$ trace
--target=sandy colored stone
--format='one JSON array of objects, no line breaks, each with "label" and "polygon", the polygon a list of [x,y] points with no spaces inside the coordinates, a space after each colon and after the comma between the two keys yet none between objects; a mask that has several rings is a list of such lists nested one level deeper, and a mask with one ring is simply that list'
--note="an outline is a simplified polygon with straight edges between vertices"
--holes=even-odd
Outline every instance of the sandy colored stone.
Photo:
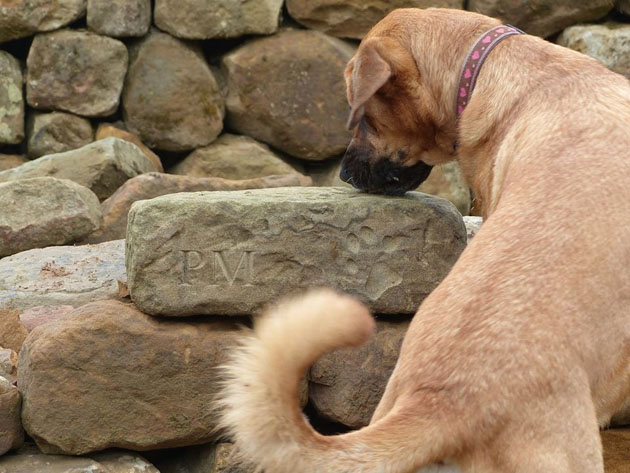
[{"label": "sandy colored stone", "polygon": [[201,52],[190,44],[181,41],[166,34],[154,31],[141,42],[132,56],[123,94],[123,108],[125,123],[128,130],[138,135],[149,147],[170,151],[188,150],[208,145],[217,137],[223,128],[224,108],[224,100],[217,83]]},{"label": "sandy colored stone", "polygon": [[[0,456],[8,451],[19,447],[23,444],[24,438],[24,433],[20,419],[21,399],[20,393],[16,387],[11,384],[8,380],[0,375]],[[2,464],[0,462],[0,472],[4,473]]]},{"label": "sandy colored stone", "polygon": [[9,169],[10,169],[21,165],[29,161],[23,156],[21,155],[4,154],[0,154],[0,172]]},{"label": "sandy colored stone", "polygon": [[16,382],[17,378],[17,365],[18,357],[17,352],[13,350],[8,348],[4,348],[0,347],[0,377],[4,378],[12,384]]},{"label": "sandy colored stone", "polygon": [[[28,308],[22,311],[19,316],[22,323],[29,333],[31,331],[37,326],[59,320],[63,318],[76,307],[69,305],[42,305]],[[62,273],[66,271],[61,271]]]},{"label": "sandy colored stone", "polygon": [[434,7],[463,9],[464,5],[464,0],[390,0],[386,1],[378,0],[287,0],[286,3],[289,14],[298,22],[310,28],[316,29],[334,36],[360,39],[379,21],[391,11],[398,8],[423,8]]},{"label": "sandy colored stone", "polygon": [[[18,144],[24,139],[24,114],[23,83],[21,67],[17,59],[16,59],[8,53],[0,50],[0,144]],[[0,6],[0,32],[2,22],[1,18],[2,6]]]},{"label": "sandy colored stone", "polygon": [[271,34],[277,31],[280,18],[283,0],[258,0],[252,1],[216,0],[155,0],[155,24],[161,29],[175,36],[190,39],[231,38],[251,34]]},{"label": "sandy colored stone", "polygon": [[45,155],[59,153],[79,148],[88,144],[94,140],[94,131],[89,120],[72,114],[60,112],[51,113],[34,113],[29,117],[27,125],[27,155],[31,160]]},{"label": "sandy colored stone", "polygon": [[115,301],[102,301],[80,307],[63,320],[41,326],[32,331],[20,352],[18,382],[23,398],[22,418],[25,429],[45,453],[83,454],[112,447],[140,450],[175,447],[208,442],[213,438],[212,431],[216,424],[216,413],[212,412],[212,400],[218,388],[216,367],[226,361],[228,348],[234,345],[239,335],[237,324],[204,320],[180,322],[157,319],[139,312],[133,305]]},{"label": "sandy colored stone", "polygon": [[626,473],[630,472],[630,429],[612,429],[610,430],[605,430],[601,432],[604,455],[605,473]]},{"label": "sandy colored stone", "polygon": [[238,132],[264,142],[292,156],[310,160],[321,160],[343,153],[352,136],[345,126],[348,110],[343,72],[355,49],[353,45],[315,31],[285,30],[273,36],[249,42],[223,57],[223,67],[227,80],[228,94],[226,102],[229,125]]},{"label": "sandy colored stone", "polygon": [[86,0],[65,0],[61,1],[39,0],[4,0],[0,5],[0,43],[32,35],[36,33],[57,29],[79,18],[85,14]]},{"label": "sandy colored stone", "polygon": [[418,193],[407,193],[405,197],[395,198],[371,195],[340,188],[296,188],[224,192],[183,193],[137,202],[131,207],[127,232],[126,266],[131,297],[141,310],[153,314],[179,316],[201,314],[249,314],[280,295],[310,286],[330,286],[355,294],[368,303],[376,313],[414,313],[418,305],[445,276],[466,244],[465,228],[461,216],[450,202]]},{"label": "sandy colored stone", "polygon": [[598,60],[610,69],[630,79],[630,24],[607,23],[600,25],[580,25],[571,27],[564,30],[558,39],[558,44],[575,50],[588,55]]},{"label": "sandy colored stone", "polygon": [[87,188],[68,180],[57,179],[52,177],[41,177],[37,178],[17,180],[0,184],[0,206],[3,210],[0,214],[0,257],[9,255],[34,248],[66,244],[83,238],[100,227],[102,215],[98,198]]},{"label": "sandy colored stone", "polygon": [[613,8],[613,2],[609,0],[539,0],[523,2],[522,0],[469,0],[467,9],[490,16],[501,18],[505,22],[516,26],[529,34],[545,37],[555,34],[572,25],[602,18]]},{"label": "sandy colored stone", "polygon": [[[124,241],[120,240],[95,245],[63,246],[32,250],[8,257],[0,259],[0,307],[13,308],[20,311],[37,306],[78,306],[97,300],[114,298],[118,297],[118,281],[126,282],[124,259]],[[29,324],[28,317],[22,323]]]},{"label": "sandy colored stone", "polygon": [[151,22],[151,0],[87,0],[87,24],[90,29],[97,33],[112,37],[132,37],[143,36],[148,33]]},{"label": "sandy colored stone", "polygon": [[74,150],[41,157],[15,168],[0,172],[0,183],[14,181],[28,178],[49,176],[73,181],[90,189],[102,200],[110,196],[128,179],[143,173],[157,171],[156,167],[150,159],[135,145],[127,141],[116,138],[107,138]]},{"label": "sandy colored stone", "polygon": [[88,117],[108,116],[118,109],[124,79],[127,71],[128,57],[126,46],[118,40],[84,31],[70,30],[63,30],[36,36],[29,51],[27,62],[26,96],[28,104],[36,109],[65,111]]},{"label": "sandy colored stone", "polygon": [[146,173],[129,180],[110,197],[102,203],[102,208],[104,217],[101,229],[93,233],[87,238],[87,242],[94,243],[125,238],[129,211],[133,203],[139,200],[151,199],[159,196],[181,192],[214,191],[226,191],[277,187],[306,186],[311,185],[311,180],[307,177],[296,174],[272,176],[237,181],[218,178],[201,178],[158,173]]},{"label": "sandy colored stone", "polygon": [[7,309],[0,309],[0,347],[7,349],[7,348],[19,352],[24,341],[28,334],[26,328],[20,320],[18,311]]},{"label": "sandy colored stone", "polygon": [[164,171],[162,163],[159,157],[144,144],[137,135],[117,127],[109,123],[100,123],[97,129],[95,139],[100,140],[112,137],[122,139],[132,143],[138,147],[152,162],[156,166],[156,171],[160,172]]}]

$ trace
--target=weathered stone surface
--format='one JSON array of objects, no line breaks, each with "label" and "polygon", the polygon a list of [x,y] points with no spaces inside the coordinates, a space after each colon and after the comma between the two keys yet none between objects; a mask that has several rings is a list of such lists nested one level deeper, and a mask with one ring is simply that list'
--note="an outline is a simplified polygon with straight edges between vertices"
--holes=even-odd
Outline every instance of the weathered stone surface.
[{"label": "weathered stone surface", "polygon": [[106,116],[112,114],[118,107],[128,63],[128,54],[125,45],[117,40],[85,31],[63,30],[36,36],[31,46],[27,60],[27,70],[26,93],[28,104],[37,109],[66,111],[87,117]]},{"label": "weathered stone surface", "polygon": [[155,166],[158,172],[163,172],[163,166],[160,158],[143,143],[138,136],[134,134],[108,123],[100,123],[97,129],[95,139],[100,140],[113,137],[114,138],[118,138],[132,143],[138,147],[152,162]]},{"label": "weathered stone surface", "polygon": [[23,310],[20,314],[20,320],[29,333],[31,331],[36,327],[43,324],[59,320],[63,318],[75,308],[69,305],[42,305],[40,306],[36,306]]},{"label": "weathered stone surface", "polygon": [[63,152],[79,148],[92,142],[94,138],[94,131],[89,120],[68,113],[58,112],[51,113],[35,113],[30,116],[27,125],[27,132],[28,138],[27,145],[29,158],[34,159],[45,155]]},{"label": "weathered stone surface", "polygon": [[358,348],[338,350],[325,355],[314,364],[310,371],[309,395],[311,403],[322,417],[357,429],[368,424],[375,409],[383,394],[386,384],[397,361],[401,344],[408,327],[408,322],[396,322],[378,321],[375,336],[366,344]]},{"label": "weathered stone surface", "polygon": [[0,2],[0,43],[7,41],[32,35],[36,33],[57,29],[79,18],[85,14],[86,0],[66,0],[60,1],[40,0],[14,0]]},{"label": "weathered stone surface", "polygon": [[343,72],[348,61],[354,53],[354,46],[316,31],[285,30],[269,38],[259,39],[248,43],[223,58],[223,67],[227,77],[228,93],[226,104],[230,126],[240,133],[265,142],[295,157],[312,160],[319,160],[342,154],[351,138],[350,132],[346,130],[347,105]]},{"label": "weathered stone surface", "polygon": [[525,3],[521,0],[469,0],[467,8],[472,11],[500,18],[507,23],[512,24],[530,34],[546,37],[562,31],[566,27],[579,23],[598,19],[604,17],[613,7],[612,1],[608,0],[545,0],[531,1]]},{"label": "weathered stone surface", "polygon": [[[21,68],[19,62],[15,58],[5,51],[0,51],[0,144],[18,144],[24,139],[24,102],[22,90],[23,82]],[[0,32],[1,30],[1,14],[3,7],[0,5]]]},{"label": "weathered stone surface", "polygon": [[286,2],[289,14],[297,21],[304,25],[324,32],[334,36],[350,38],[361,38],[379,21],[391,11],[397,8],[426,8],[431,7],[454,8],[463,9],[464,5],[464,0],[390,0],[386,1],[378,0],[287,0]]},{"label": "weathered stone surface", "polygon": [[134,203],[129,214],[126,261],[129,288],[134,302],[146,313],[177,316],[203,314],[249,314],[280,295],[309,286],[330,286],[355,294],[368,303],[376,313],[414,313],[419,303],[444,277],[466,244],[465,228],[460,215],[450,202],[418,193],[408,193],[403,199],[374,196],[340,188],[285,188],[228,192],[176,194]]},{"label": "weathered stone surface", "polygon": [[132,132],[138,135],[149,147],[172,151],[181,151],[208,145],[218,136],[223,127],[224,109],[224,101],[216,81],[201,53],[190,45],[163,33],[154,32],[141,42],[134,54],[131,62],[123,96],[123,108],[126,127]]},{"label": "weathered stone surface", "polygon": [[24,341],[28,334],[27,330],[19,318],[19,314],[17,311],[9,309],[0,309],[0,347],[13,350],[19,352]]},{"label": "weathered stone surface", "polygon": [[2,171],[16,167],[28,162],[28,161],[23,155],[0,154],[0,171]]},{"label": "weathered stone surface", "polygon": [[465,216],[463,217],[467,232],[467,238],[468,242],[473,238],[480,229],[483,222],[482,217],[478,216]]},{"label": "weathered stone surface", "polygon": [[216,423],[216,413],[212,413],[212,401],[217,389],[215,368],[226,361],[228,348],[236,343],[239,331],[236,324],[202,320],[179,322],[160,320],[144,314],[130,304],[114,301],[102,301],[80,307],[63,320],[38,327],[27,338],[19,357],[18,383],[23,396],[22,417],[25,429],[45,453],[82,454],[110,447],[118,447],[139,450],[174,447],[209,442]]},{"label": "weathered stone surface", "polygon": [[[76,307],[96,300],[114,298],[118,297],[118,281],[126,282],[124,259],[124,241],[120,240],[96,245],[70,246],[63,246],[32,250],[8,257],[0,260],[0,307],[13,308],[21,310],[37,306],[68,305]],[[28,318],[24,320],[25,325],[29,323]]]},{"label": "weathered stone surface", "polygon": [[87,24],[90,29],[97,33],[113,37],[125,37],[142,36],[148,33],[151,22],[151,0],[87,0]]},{"label": "weathered stone surface", "polygon": [[605,430],[601,432],[604,455],[605,473],[628,473],[630,470],[630,429],[612,429],[610,430]]},{"label": "weathered stone surface", "polygon": [[[21,400],[20,393],[16,387],[11,384],[8,380],[0,375],[0,456],[10,450],[20,447],[24,440],[24,432],[22,428],[20,417]],[[2,465],[0,462],[0,472],[2,472]]]},{"label": "weathered stone surface", "polygon": [[155,24],[161,29],[175,36],[190,39],[228,38],[237,37],[248,34],[271,34],[277,31],[280,17],[283,0],[262,0],[239,2],[231,0],[155,0]]},{"label": "weathered stone surface", "polygon": [[565,29],[558,39],[558,44],[573,49],[597,59],[610,69],[625,76],[630,78],[630,25],[624,24],[607,23],[600,25],[583,25],[575,26]]},{"label": "weathered stone surface", "polygon": [[17,380],[17,363],[18,357],[17,352],[8,348],[0,348],[0,377],[3,377],[12,384]]},{"label": "weathered stone surface", "polygon": [[151,199],[159,196],[181,192],[212,191],[226,191],[277,187],[306,186],[312,184],[309,178],[295,174],[279,176],[274,176],[236,181],[219,178],[200,178],[158,173],[147,173],[129,180],[122,186],[109,198],[102,203],[102,208],[104,217],[101,229],[91,234],[86,240],[93,243],[125,238],[129,211],[133,203],[139,200]]},{"label": "weathered stone surface", "polygon": [[70,181],[47,177],[26,179],[0,184],[0,206],[3,210],[0,214],[0,257],[9,255],[30,249],[54,245],[60,245],[79,240],[100,227],[102,215],[98,199],[89,189]]},{"label": "weathered stone surface", "polygon": [[135,145],[125,140],[114,138],[108,138],[90,144],[78,149],[61,153],[45,156],[8,170],[0,172],[0,183],[36,177],[50,176],[62,179],[69,179],[90,189],[102,200],[110,196],[127,180],[140,174],[157,170],[152,161]]}]

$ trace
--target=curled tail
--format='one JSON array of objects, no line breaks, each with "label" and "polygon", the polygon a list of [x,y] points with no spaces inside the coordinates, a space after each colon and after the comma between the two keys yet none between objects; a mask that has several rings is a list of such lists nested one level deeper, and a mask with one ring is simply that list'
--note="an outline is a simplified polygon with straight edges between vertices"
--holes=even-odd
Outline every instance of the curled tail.
[{"label": "curled tail", "polygon": [[437,444],[422,446],[430,432],[418,432],[418,424],[411,422],[410,413],[393,411],[381,420],[358,431],[336,436],[322,436],[313,429],[304,418],[299,405],[299,383],[307,369],[324,353],[341,347],[356,346],[366,342],[374,332],[375,324],[367,308],[353,298],[327,290],[316,290],[301,297],[287,300],[271,308],[256,324],[254,329],[233,354],[231,360],[223,368],[225,379],[218,403],[221,414],[221,426],[232,439],[241,457],[269,473],[402,473],[435,459]]}]

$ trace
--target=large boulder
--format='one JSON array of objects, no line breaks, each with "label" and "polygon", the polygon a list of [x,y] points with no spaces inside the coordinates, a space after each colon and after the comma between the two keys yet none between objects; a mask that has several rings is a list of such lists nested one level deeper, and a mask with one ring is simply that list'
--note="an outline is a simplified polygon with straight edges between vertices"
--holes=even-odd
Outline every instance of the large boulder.
[{"label": "large boulder", "polygon": [[[22,90],[23,82],[21,68],[18,60],[6,52],[0,50],[0,144],[16,144],[22,141],[24,137],[24,103]],[[0,19],[2,8],[0,5]]]},{"label": "large boulder", "polygon": [[[124,256],[125,249],[123,239],[96,245],[62,246],[31,250],[0,259],[0,307],[22,310],[28,308],[42,306],[69,306],[76,307],[96,300],[114,298],[119,295],[119,282],[126,283]],[[31,314],[30,319],[26,319],[22,322],[28,325],[37,314]]]},{"label": "large boulder", "polygon": [[87,25],[94,32],[108,36],[115,37],[125,37],[144,36],[149,30],[151,22],[151,0],[87,0]]},{"label": "large boulder", "polygon": [[608,23],[600,25],[579,25],[565,29],[558,39],[558,44],[573,49],[597,59],[610,69],[625,76],[630,79],[630,24],[621,24]]},{"label": "large boulder", "polygon": [[236,131],[267,143],[293,156],[310,160],[321,160],[343,153],[351,138],[351,133],[346,129],[347,105],[343,72],[355,49],[352,45],[315,31],[285,30],[271,37],[252,41],[223,57],[223,66],[227,79],[228,94],[226,102],[229,123]]},{"label": "large boulder", "polygon": [[561,31],[565,28],[575,24],[600,19],[613,9],[613,2],[609,0],[543,0],[524,2],[520,0],[469,0],[467,8],[472,11],[499,18],[523,30],[527,33],[544,37],[550,36]]},{"label": "large boulder", "polygon": [[113,124],[107,123],[100,123],[96,132],[95,140],[100,140],[113,137],[125,140],[134,144],[153,162],[158,172],[163,172],[163,165],[158,155],[157,155],[141,141],[137,135],[123,129],[119,128]]},{"label": "large boulder", "polygon": [[386,1],[378,0],[287,0],[286,4],[289,13],[295,20],[308,27],[313,28],[334,36],[360,39],[379,21],[391,11],[398,8],[425,8],[432,7],[453,8],[464,9],[464,0],[390,0]]},{"label": "large boulder", "polygon": [[108,116],[115,112],[118,107],[128,64],[128,54],[125,45],[118,40],[88,32],[72,30],[63,30],[36,36],[29,51],[27,62],[26,96],[28,104],[36,109],[65,111],[88,117]]},{"label": "large boulder", "polygon": [[286,188],[241,191],[174,194],[134,203],[130,211],[127,232],[126,266],[131,297],[141,310],[152,314],[179,316],[202,314],[249,314],[281,295],[310,286],[330,286],[360,296],[377,313],[414,313],[418,305],[437,285],[451,268],[466,244],[466,231],[460,213],[447,201],[416,192],[398,198],[376,196],[338,188]]},{"label": "large boulder", "polygon": [[155,0],[155,24],[161,29],[175,36],[190,39],[230,38],[251,34],[273,34],[278,28],[283,0],[262,0],[239,2],[231,0]]},{"label": "large boulder", "polygon": [[157,171],[155,164],[135,145],[125,140],[114,138],[109,138],[92,143],[81,148],[65,152],[41,157],[17,167],[0,172],[0,183],[14,181],[28,178],[48,176],[71,180],[91,189],[99,199],[104,200],[115,192],[125,181],[142,173]]},{"label": "large boulder", "polygon": [[61,1],[39,0],[13,0],[0,2],[0,43],[19,38],[30,36],[36,33],[57,29],[79,18],[85,14],[86,0],[65,0]]},{"label": "large boulder", "polygon": [[216,367],[226,361],[228,348],[236,344],[239,334],[236,324],[201,320],[181,322],[166,321],[143,314],[132,305],[114,301],[103,301],[82,306],[63,320],[38,327],[30,333],[20,353],[18,382],[23,398],[22,418],[25,429],[44,453],[83,454],[111,447],[145,450],[198,444],[211,441],[217,421],[212,402],[219,386]]},{"label": "large boulder", "polygon": [[[4,377],[0,376],[0,456],[10,450],[20,447],[24,440],[24,433],[20,419],[21,399],[18,389],[14,386]],[[3,467],[0,462],[0,472],[4,472]]]},{"label": "large boulder", "polygon": [[102,215],[98,199],[90,190],[71,181],[47,177],[26,179],[0,184],[0,206],[3,210],[0,214],[0,258],[33,248],[71,243],[85,237],[100,227]]},{"label": "large boulder", "polygon": [[123,107],[125,122],[128,129],[139,136],[149,147],[171,151],[188,150],[207,145],[213,141],[222,130],[224,114],[224,101],[214,76],[200,51],[191,45],[163,33],[153,32],[141,42],[133,52],[123,96]]},{"label": "large boulder", "polygon": [[32,113],[27,124],[27,133],[28,137],[27,146],[29,159],[34,159],[45,155],[64,152],[85,146],[94,140],[94,131],[89,120],[72,114],[59,112],[51,113]]}]

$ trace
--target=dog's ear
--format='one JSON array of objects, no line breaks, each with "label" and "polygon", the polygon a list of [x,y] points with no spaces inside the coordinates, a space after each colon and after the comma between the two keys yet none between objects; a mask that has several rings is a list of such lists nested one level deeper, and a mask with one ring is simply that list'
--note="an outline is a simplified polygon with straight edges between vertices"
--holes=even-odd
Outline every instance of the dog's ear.
[{"label": "dog's ear", "polygon": [[368,42],[361,46],[360,50],[348,65],[345,72],[351,108],[347,125],[350,130],[356,127],[364,114],[364,104],[388,81],[392,74],[391,68],[389,64],[382,56],[374,42]]}]

